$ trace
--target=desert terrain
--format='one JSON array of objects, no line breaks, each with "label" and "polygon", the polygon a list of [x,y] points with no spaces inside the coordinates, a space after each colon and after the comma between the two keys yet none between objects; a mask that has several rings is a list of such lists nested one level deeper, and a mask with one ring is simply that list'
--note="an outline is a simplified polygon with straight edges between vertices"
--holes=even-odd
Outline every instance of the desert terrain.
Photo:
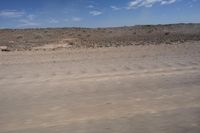
[{"label": "desert terrain", "polygon": [[127,46],[144,45],[157,45],[163,43],[167,44],[171,44],[182,43],[186,41],[196,41],[200,40],[200,24],[171,24],[167,25],[142,25],[126,27],[100,28],[58,28],[24,29],[4,29],[0,30],[0,47],[7,47],[7,51],[12,51],[35,50],[54,50],[62,48],[72,49],[77,48],[88,48],[111,47]]},{"label": "desert terrain", "polygon": [[43,29],[6,29],[0,30],[0,44],[1,48],[0,55],[0,133],[109,133],[200,133],[200,24],[177,24],[175,25],[151,25],[141,26],[91,29],[81,28]]}]

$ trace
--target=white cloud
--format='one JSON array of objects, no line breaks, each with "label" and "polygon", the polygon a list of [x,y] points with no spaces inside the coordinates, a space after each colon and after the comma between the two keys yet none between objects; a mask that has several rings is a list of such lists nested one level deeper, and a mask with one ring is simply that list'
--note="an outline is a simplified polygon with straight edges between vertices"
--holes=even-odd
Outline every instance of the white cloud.
[{"label": "white cloud", "polygon": [[78,17],[74,17],[73,16],[72,21],[77,22],[81,21],[82,19]]},{"label": "white cloud", "polygon": [[22,23],[18,26],[23,27],[32,26],[36,26],[40,25],[40,24],[32,21],[28,19],[20,19],[19,22]]},{"label": "white cloud", "polygon": [[37,21],[36,23],[35,17],[36,19],[36,15],[32,14],[23,13],[26,15],[24,15],[17,19],[19,20],[17,20],[20,24],[19,23],[18,27],[35,27],[40,25]]},{"label": "white cloud", "polygon": [[165,0],[161,1],[161,3],[162,5],[175,3],[177,1],[175,0]]},{"label": "white cloud", "polygon": [[34,20],[36,16],[37,15],[30,14],[26,16],[28,17],[27,18],[30,20]]},{"label": "white cloud", "polygon": [[0,17],[14,18],[18,18],[21,17],[25,15],[25,12],[24,11],[10,10],[2,10],[4,11],[0,11]]},{"label": "white cloud", "polygon": [[115,6],[111,6],[109,7],[115,11],[116,11],[123,9]]},{"label": "white cloud", "polygon": [[127,9],[135,9],[139,7],[151,7],[155,4],[159,4],[163,5],[175,3],[177,0],[135,0],[130,2],[129,3]]},{"label": "white cloud", "polygon": [[93,16],[98,16],[102,14],[102,12],[98,11],[94,11],[96,10],[88,12]]},{"label": "white cloud", "polygon": [[94,5],[88,5],[87,8],[94,8]]},{"label": "white cloud", "polygon": [[59,21],[55,19],[50,19],[49,23],[55,24],[60,22]]}]

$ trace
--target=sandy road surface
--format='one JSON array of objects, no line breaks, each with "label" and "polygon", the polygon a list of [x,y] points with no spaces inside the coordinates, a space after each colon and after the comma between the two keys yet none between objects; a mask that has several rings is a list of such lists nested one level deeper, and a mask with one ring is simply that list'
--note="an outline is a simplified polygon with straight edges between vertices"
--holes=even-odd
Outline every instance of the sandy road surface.
[{"label": "sandy road surface", "polygon": [[19,52],[0,53],[0,133],[68,133],[152,133],[200,133],[200,46],[199,42],[192,42],[179,45],[139,46],[116,48],[88,49],[72,50]]}]

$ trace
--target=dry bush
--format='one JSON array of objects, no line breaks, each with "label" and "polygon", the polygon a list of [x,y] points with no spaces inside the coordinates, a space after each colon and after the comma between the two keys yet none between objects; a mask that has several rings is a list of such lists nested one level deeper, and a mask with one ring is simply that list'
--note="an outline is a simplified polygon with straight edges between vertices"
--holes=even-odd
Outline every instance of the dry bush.
[{"label": "dry bush", "polygon": [[146,32],[149,34],[153,32],[153,29],[151,29]]},{"label": "dry bush", "polygon": [[169,32],[165,32],[165,34],[166,36],[170,34]]},{"label": "dry bush", "polygon": [[35,35],[34,39],[42,39],[44,37],[41,35]]},{"label": "dry bush", "polygon": [[48,33],[48,30],[45,30],[44,33]]},{"label": "dry bush", "polygon": [[23,35],[19,35],[16,37],[19,41],[19,39],[23,39]]},{"label": "dry bush", "polygon": [[91,37],[90,33],[89,35],[88,33],[86,37]]},{"label": "dry bush", "polygon": [[133,35],[136,35],[138,33],[134,32],[133,31]]}]

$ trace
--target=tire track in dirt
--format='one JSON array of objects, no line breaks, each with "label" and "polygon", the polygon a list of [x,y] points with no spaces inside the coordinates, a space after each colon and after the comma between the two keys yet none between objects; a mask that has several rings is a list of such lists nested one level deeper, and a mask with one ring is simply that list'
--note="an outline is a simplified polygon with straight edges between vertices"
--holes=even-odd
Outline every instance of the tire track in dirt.
[{"label": "tire track in dirt", "polygon": [[[67,68],[64,67],[56,70],[55,71],[54,73],[60,74],[58,73],[61,72],[66,73],[71,75],[72,74],[98,74],[98,72],[103,73],[111,71],[110,72],[126,71],[133,70],[137,71],[142,70],[149,70],[163,68],[170,68],[177,67],[179,68],[191,66],[199,66],[200,63],[196,61],[184,61],[184,63],[180,61],[173,61],[176,63],[170,62],[172,63],[161,62],[157,62],[153,63],[153,62],[150,64],[145,63],[147,62],[140,63],[142,62],[138,62],[138,64],[133,63],[135,64],[123,65],[119,66],[119,65],[114,67],[114,64],[106,64],[111,67],[109,67],[105,66],[104,69],[98,66],[90,67],[88,70],[88,65],[81,64],[83,65],[79,68],[81,69],[76,71],[71,70],[67,70],[67,73],[66,70]],[[10,75],[2,76],[0,78],[3,79],[1,78],[11,77],[15,77],[15,75],[14,73],[14,75]],[[40,75],[44,74],[42,73],[32,72],[34,73],[30,73],[31,76],[32,74],[36,75]],[[21,73],[22,75],[16,74],[18,76],[20,76],[29,75],[29,74]],[[53,64],[52,63],[52,68],[54,68]],[[77,64],[78,66],[78,63]]]},{"label": "tire track in dirt", "polygon": [[167,68],[152,69],[150,70],[146,69],[142,69],[135,71],[128,69],[124,69],[124,71],[118,71],[115,69],[109,69],[110,72],[108,73],[98,73],[100,72],[93,74],[87,74],[87,71],[83,70],[79,70],[81,71],[77,73],[79,74],[73,74],[70,70],[68,73],[60,74],[53,73],[42,75],[43,74],[27,75],[17,75],[6,77],[0,79],[0,84],[7,84],[9,80],[10,85],[11,84],[25,83],[34,82],[55,82],[61,80],[70,81],[74,81],[76,82],[78,80],[84,81],[85,80],[90,80],[94,79],[99,80],[112,78],[116,78],[127,76],[136,77],[145,75],[146,76],[150,76],[159,75],[183,73],[198,72],[200,71],[200,66],[198,66],[194,65],[196,66],[185,67]]}]

